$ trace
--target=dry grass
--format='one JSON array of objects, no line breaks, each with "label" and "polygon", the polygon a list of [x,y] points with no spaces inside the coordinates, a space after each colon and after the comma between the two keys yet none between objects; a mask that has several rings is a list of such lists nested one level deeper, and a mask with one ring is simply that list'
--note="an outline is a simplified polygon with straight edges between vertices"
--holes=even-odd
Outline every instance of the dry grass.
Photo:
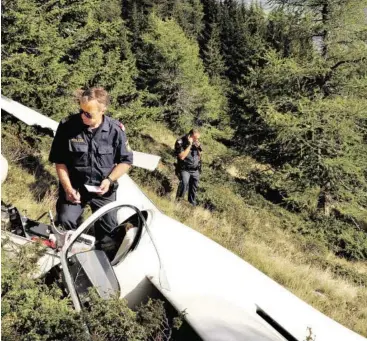
[{"label": "dry grass", "polygon": [[166,146],[172,148],[174,147],[176,139],[179,138],[173,135],[172,131],[162,124],[156,123],[149,125],[149,128],[146,128],[143,133],[149,136],[158,143]]},{"label": "dry grass", "polygon": [[[360,334],[367,336],[367,292],[366,283],[356,284],[341,276],[336,276],[331,269],[324,269],[313,263],[314,258],[312,254],[305,253],[297,238],[271,223],[272,216],[264,216],[262,212],[258,213],[251,208],[244,208],[248,220],[245,224],[252,227],[246,231],[242,230],[232,222],[231,218],[224,215],[219,216],[199,207],[193,208],[185,203],[175,203],[172,198],[162,198],[156,195],[148,188],[144,188],[145,192],[156,202],[158,207],[168,215],[177,219],[214,240],[250,263],[320,311]],[[328,252],[325,256],[331,264],[335,264],[346,267],[361,274],[367,274],[367,265],[364,261],[351,263],[336,257]]]},{"label": "dry grass", "polygon": [[227,166],[226,170],[232,177],[242,179],[246,179],[251,171],[269,172],[273,171],[270,165],[265,164],[261,164],[257,162],[249,156],[238,156],[231,159],[231,162]]},{"label": "dry grass", "polygon": [[24,214],[31,218],[35,219],[48,210],[55,210],[57,187],[56,173],[53,165],[47,162],[48,154],[52,139],[46,136],[41,139],[34,139],[32,147],[30,143],[26,143],[22,140],[23,132],[18,132],[18,126],[5,124],[2,130],[2,154],[7,158],[9,165],[7,180],[2,184],[1,193],[1,198],[4,203],[16,206]]},{"label": "dry grass", "polygon": [[8,177],[2,186],[1,195],[2,201],[7,204],[11,204],[16,207],[25,215],[33,219],[37,218],[46,211],[51,210],[55,213],[56,198],[57,192],[56,187],[52,186],[46,190],[42,197],[36,194],[35,196],[38,180],[34,175],[29,173],[17,166],[10,164],[9,167]]}]

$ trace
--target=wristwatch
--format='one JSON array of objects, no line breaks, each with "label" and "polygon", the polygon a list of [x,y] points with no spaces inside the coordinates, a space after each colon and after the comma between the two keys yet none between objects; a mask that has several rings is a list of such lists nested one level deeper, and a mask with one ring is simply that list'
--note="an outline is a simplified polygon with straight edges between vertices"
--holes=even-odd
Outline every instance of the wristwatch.
[{"label": "wristwatch", "polygon": [[116,182],[114,181],[108,176],[109,177],[104,178],[108,180],[109,180],[110,184],[111,185],[112,185]]},{"label": "wristwatch", "polygon": [[109,180],[110,184],[110,189],[108,190],[112,191],[116,191],[119,185],[117,180],[115,181],[113,181],[109,176],[105,178],[105,179]]}]

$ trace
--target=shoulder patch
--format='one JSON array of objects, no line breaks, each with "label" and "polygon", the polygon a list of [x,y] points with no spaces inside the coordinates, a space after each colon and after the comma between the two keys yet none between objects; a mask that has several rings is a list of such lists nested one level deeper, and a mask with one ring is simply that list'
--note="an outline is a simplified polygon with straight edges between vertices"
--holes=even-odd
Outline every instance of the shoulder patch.
[{"label": "shoulder patch", "polygon": [[109,118],[113,124],[117,125],[122,131],[125,131],[125,127],[123,123],[122,123],[116,119],[109,117]]},{"label": "shoulder patch", "polygon": [[179,144],[182,144],[183,143],[182,139],[181,139],[177,140],[178,145]]}]

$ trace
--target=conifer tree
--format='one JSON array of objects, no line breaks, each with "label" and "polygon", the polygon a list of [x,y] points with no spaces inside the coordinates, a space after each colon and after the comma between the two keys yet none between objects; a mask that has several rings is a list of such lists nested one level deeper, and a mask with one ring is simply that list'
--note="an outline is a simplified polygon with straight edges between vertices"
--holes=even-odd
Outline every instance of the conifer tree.
[{"label": "conifer tree", "polygon": [[300,16],[291,12],[278,8],[276,8],[270,12],[268,16],[266,31],[266,39],[270,47],[277,51],[284,57],[291,57],[289,56],[304,58],[312,58],[314,45],[311,38],[312,36],[312,17],[309,15]]},{"label": "conifer tree", "polygon": [[145,44],[145,63],[146,67],[142,72],[142,76],[149,91],[156,96],[156,106],[165,106],[165,119],[169,121],[172,126],[184,132],[194,125],[203,125],[221,119],[225,102],[224,96],[219,92],[217,88],[209,83],[209,77],[205,74],[202,62],[199,57],[198,44],[187,38],[178,24],[173,20],[163,21],[153,14],[150,18],[150,29],[143,37]]},{"label": "conifer tree", "polygon": [[189,0],[181,1],[175,0],[171,15],[182,28],[187,35],[195,39],[199,39],[203,28],[203,18],[204,14],[203,11],[203,7],[200,0]]},{"label": "conifer tree", "polygon": [[[87,1],[66,7],[63,13],[62,24],[63,22],[62,34],[69,32],[69,36],[73,43],[67,51],[67,63],[70,71],[69,80],[69,88],[88,87],[98,85],[104,85],[112,97],[112,105],[120,105],[125,104],[136,96],[136,92],[133,78],[136,76],[135,59],[131,51],[130,45],[127,39],[127,31],[121,19],[121,12],[118,1],[112,0],[96,2],[92,5]],[[75,24],[75,17],[78,17],[78,25]]]},{"label": "conifer tree", "polygon": [[127,27],[131,33],[128,37],[132,47],[132,51],[134,52],[136,59],[139,59],[139,50],[141,47],[141,36],[147,26],[148,18],[149,14],[153,11],[153,1],[147,0],[122,0],[122,16],[125,22]]},{"label": "conifer tree", "polygon": [[220,35],[219,28],[217,24],[212,24],[209,40],[204,48],[203,53],[203,58],[207,73],[208,73],[211,78],[220,78],[224,76],[226,70],[224,60],[221,54],[220,49]]},{"label": "conifer tree", "polygon": [[94,86],[104,86],[112,97],[110,112],[115,118],[121,118],[131,131],[136,130],[146,121],[146,117],[156,113],[145,106],[146,93],[137,91],[135,84],[137,73],[134,56],[131,50],[128,40],[129,33],[122,20],[119,0],[74,1],[68,0],[59,3],[49,0],[44,1],[30,0],[3,1],[4,8],[3,15],[3,93],[8,96],[57,119],[64,117],[77,109],[77,104],[72,102],[73,93],[76,89]]},{"label": "conifer tree", "polygon": [[212,0],[203,0],[204,18],[204,22],[205,26],[202,32],[200,41],[201,55],[204,62],[205,69],[211,78],[221,78],[225,75],[226,69],[225,62],[221,50],[221,34],[220,29],[221,15],[219,2]]},{"label": "conifer tree", "polygon": [[60,36],[58,30],[57,13],[49,6],[48,2],[40,3],[35,0],[3,0],[2,5],[2,93],[7,96],[24,104],[40,110],[46,114],[51,115],[65,107],[66,99],[58,95],[67,92],[67,84],[68,71],[67,66],[62,62],[65,55],[65,49],[72,43],[67,36]]},{"label": "conifer tree", "polygon": [[[229,112],[232,124],[236,131],[235,138],[230,142],[236,144],[246,139],[248,135],[246,132],[250,120],[250,125],[254,126],[253,112],[249,111],[242,98],[242,87],[246,87],[250,84],[251,70],[255,68],[261,68],[265,60],[264,58],[267,47],[266,36],[266,26],[265,15],[261,7],[254,5],[249,7],[236,1],[226,0],[221,5],[220,25],[221,41],[221,50],[224,58],[226,70],[226,77],[230,83],[229,98]],[[255,128],[257,135],[263,133]]]},{"label": "conifer tree", "polygon": [[221,41],[222,45],[221,50],[224,57],[227,69],[227,75],[229,79],[233,84],[237,84],[247,75],[250,68],[259,65],[262,59],[261,57],[264,52],[265,46],[264,36],[266,23],[265,22],[265,16],[262,8],[254,4],[247,8],[245,4],[240,5],[236,0],[226,0],[221,4],[220,27]]},{"label": "conifer tree", "polygon": [[236,1],[228,0],[230,1],[224,1],[222,5],[221,12],[222,13],[221,18],[220,27],[222,48],[221,48],[226,63],[227,71],[227,76],[231,82],[235,83],[238,78],[243,73],[242,64],[238,62],[243,58],[244,54],[244,49],[242,44],[243,40],[241,36],[242,30],[238,21],[238,6]]},{"label": "conifer tree", "polygon": [[[258,120],[269,133],[270,138],[261,146],[269,151],[268,159],[276,168],[276,172],[271,178],[271,186],[280,190],[287,201],[299,208],[305,208],[311,211],[319,207],[327,217],[335,210],[344,215],[366,220],[363,208],[367,208],[367,184],[365,170],[367,166],[367,152],[366,137],[367,109],[366,90],[367,86],[366,69],[367,46],[366,41],[367,24],[365,18],[366,2],[342,1],[327,0],[316,3],[310,0],[302,3],[288,2],[293,5],[299,5],[305,11],[320,12],[310,30],[310,36],[322,33],[322,44],[315,47],[311,57],[291,56],[286,58],[274,51],[267,54],[267,66],[253,71],[251,88],[243,90],[244,96],[258,114]],[[300,11],[299,16],[304,16],[308,13]]]},{"label": "conifer tree", "polygon": [[162,19],[175,19],[184,31],[188,37],[198,39],[201,33],[203,26],[203,7],[200,0],[124,0],[123,4],[125,7],[124,14],[124,18],[128,20],[129,28],[134,32],[132,25],[132,22],[135,15],[135,7],[140,16],[142,13],[144,17],[144,24],[139,28],[145,30],[148,16],[153,12]]}]

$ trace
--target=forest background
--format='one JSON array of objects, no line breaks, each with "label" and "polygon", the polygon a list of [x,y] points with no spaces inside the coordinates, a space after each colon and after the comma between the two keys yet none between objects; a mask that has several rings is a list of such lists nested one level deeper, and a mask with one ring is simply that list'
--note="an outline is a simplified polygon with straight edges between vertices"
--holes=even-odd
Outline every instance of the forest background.
[{"label": "forest background", "polygon": [[[352,329],[366,336],[367,302],[367,34],[367,1],[339,0],[273,0],[266,6],[235,1],[193,0],[81,0],[2,0],[2,94],[57,120],[77,111],[72,92],[81,87],[104,86],[112,96],[110,115],[124,122],[132,149],[162,155],[162,164],[153,174],[139,169],[132,170],[131,175],[166,213],[197,229],[244,258],[315,307]],[[54,170],[46,161],[51,139],[14,122],[7,115],[2,115],[2,152],[11,164],[11,173],[2,190],[2,198],[36,216],[42,205],[54,209],[57,183]],[[178,182],[174,175],[173,141],[194,126],[201,128],[205,154],[198,208],[172,202]],[[20,176],[28,186],[27,191],[18,184]]]}]

